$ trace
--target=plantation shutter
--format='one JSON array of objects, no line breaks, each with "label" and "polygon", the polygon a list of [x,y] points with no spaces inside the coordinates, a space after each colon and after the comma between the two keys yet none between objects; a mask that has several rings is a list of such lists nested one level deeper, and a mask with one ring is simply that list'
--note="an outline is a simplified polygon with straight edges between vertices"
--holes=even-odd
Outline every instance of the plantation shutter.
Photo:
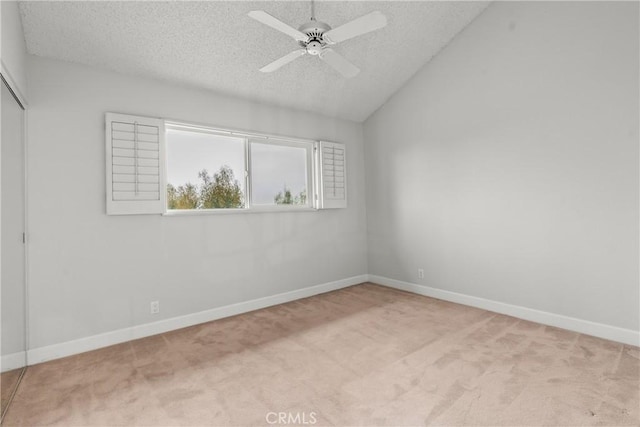
[{"label": "plantation shutter", "polygon": [[346,150],[343,144],[321,141],[319,158],[320,162],[320,166],[319,205],[319,209],[342,208],[347,208],[346,177]]},{"label": "plantation shutter", "polygon": [[137,214],[161,214],[165,212],[166,202],[166,193],[164,189],[164,121],[160,119],[134,116],[111,113],[106,113],[106,200],[107,214],[112,215]]}]

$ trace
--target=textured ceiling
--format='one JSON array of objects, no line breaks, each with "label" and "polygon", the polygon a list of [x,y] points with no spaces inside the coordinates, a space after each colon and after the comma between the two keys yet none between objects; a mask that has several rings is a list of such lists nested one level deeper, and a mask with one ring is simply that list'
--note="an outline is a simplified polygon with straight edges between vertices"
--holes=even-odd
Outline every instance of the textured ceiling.
[{"label": "textured ceiling", "polygon": [[230,95],[362,122],[380,106],[459,32],[487,7],[488,2],[430,1],[405,2],[401,1],[323,1],[316,4],[316,18],[335,27],[377,9],[387,16],[388,24],[385,28],[338,44],[334,49],[362,70],[355,78],[345,79],[316,57],[305,56],[272,73],[260,73],[259,68],[297,48],[295,40],[249,18],[247,12],[262,9],[296,28],[310,18],[310,3],[301,1],[278,2],[274,1],[147,2],[83,1],[71,2],[29,1],[20,4],[27,48],[29,53],[137,75],[153,77],[209,89]]}]

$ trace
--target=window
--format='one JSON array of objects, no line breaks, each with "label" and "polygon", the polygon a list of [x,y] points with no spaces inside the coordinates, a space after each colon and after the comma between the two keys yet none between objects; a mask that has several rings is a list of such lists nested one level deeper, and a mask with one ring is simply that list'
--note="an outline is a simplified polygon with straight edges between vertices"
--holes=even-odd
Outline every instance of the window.
[{"label": "window", "polygon": [[311,143],[304,143],[264,142],[251,140],[249,152],[251,169],[251,198],[252,206],[270,206],[287,205],[293,207],[312,207],[310,195],[311,170],[313,146]]},{"label": "window", "polygon": [[168,127],[166,132],[167,172],[167,209],[172,210],[207,209],[238,209],[247,207],[245,173],[246,168],[245,155],[245,139],[198,131],[180,130]]},{"label": "window", "polygon": [[148,214],[152,213],[273,211],[335,208],[346,207],[346,162],[344,145],[340,144],[240,132],[166,121],[160,119],[106,113],[107,182],[107,214]]}]

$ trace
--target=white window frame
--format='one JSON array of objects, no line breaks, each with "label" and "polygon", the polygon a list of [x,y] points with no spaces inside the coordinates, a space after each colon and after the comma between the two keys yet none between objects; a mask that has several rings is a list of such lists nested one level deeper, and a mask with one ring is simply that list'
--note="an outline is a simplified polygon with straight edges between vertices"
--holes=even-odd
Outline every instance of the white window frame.
[{"label": "white window frame", "polygon": [[[170,210],[165,203],[163,215],[199,215],[272,212],[291,212],[318,211],[317,184],[317,163],[316,156],[318,141],[299,138],[293,138],[257,133],[218,128],[206,125],[196,124],[177,121],[165,120],[165,131],[170,129],[186,131],[199,132],[216,135],[244,138],[245,162],[244,180],[245,184],[245,208],[192,209]],[[251,182],[251,160],[250,145],[252,141],[257,143],[296,147],[303,147],[307,149],[307,205],[297,205],[253,205]],[[165,153],[165,172],[167,167],[168,157]],[[167,181],[164,173],[164,187],[166,192]]]}]

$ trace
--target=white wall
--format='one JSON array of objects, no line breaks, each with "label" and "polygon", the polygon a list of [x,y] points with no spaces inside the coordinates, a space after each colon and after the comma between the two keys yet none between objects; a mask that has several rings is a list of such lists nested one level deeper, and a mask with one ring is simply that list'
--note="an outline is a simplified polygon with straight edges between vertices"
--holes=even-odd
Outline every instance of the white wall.
[{"label": "white wall", "polygon": [[[494,2],[490,7],[365,123],[369,272],[376,275],[637,331],[639,320],[638,249],[638,200],[639,54],[638,3],[590,2]],[[425,279],[417,280],[417,268],[425,268]]]},{"label": "white wall", "polygon": [[[200,90],[179,87],[156,81],[100,71],[82,66],[28,56],[29,95],[28,200],[29,205],[30,349],[262,297],[363,274],[367,272],[362,128],[359,124],[237,100]],[[349,164],[349,205],[347,209],[313,212],[226,214],[199,216],[106,216],[105,209],[104,113],[108,111],[155,116],[268,133],[339,141],[347,144]],[[161,314],[150,316],[148,303],[153,300],[160,300]]]},{"label": "white wall", "polygon": [[[365,216],[363,138],[361,125],[262,105],[205,92],[36,57],[28,57],[29,103],[30,348],[36,348],[367,273],[367,223],[368,229],[369,273],[629,329],[638,330],[638,4],[498,2],[494,4],[365,123],[367,200]],[[158,116],[277,134],[341,141],[349,144],[349,209],[308,213],[271,213],[185,217],[136,216],[109,217],[104,214],[104,115],[106,111]],[[150,300],[161,300],[161,314],[148,315]],[[418,267],[425,268],[425,280],[415,278]]]},{"label": "white wall", "polygon": [[[22,189],[19,184],[23,177],[22,163],[23,137],[23,120],[24,114],[7,89],[2,85],[1,145],[2,159],[2,232],[1,306],[1,355],[0,370],[5,371],[24,366],[25,360],[25,339],[23,247],[21,239],[23,214],[22,203]],[[24,104],[27,90],[25,62],[26,50],[19,10],[16,1],[0,1],[0,71],[14,92]]]},{"label": "white wall", "polygon": [[18,5],[17,1],[9,0],[2,0],[0,3],[0,57],[2,65],[2,72],[5,76],[13,85],[12,89],[24,100],[27,95],[26,60],[26,47]]},{"label": "white wall", "polygon": [[1,358],[0,369],[4,371],[24,366],[26,343],[25,306],[24,249],[22,235],[24,228],[24,147],[23,143],[24,119],[24,111],[15,100],[5,85],[0,82],[1,106],[0,112],[1,130],[0,158],[1,170],[1,219],[0,223],[1,235],[1,259],[2,265],[0,277],[1,281],[0,294],[1,309],[0,313]]}]

